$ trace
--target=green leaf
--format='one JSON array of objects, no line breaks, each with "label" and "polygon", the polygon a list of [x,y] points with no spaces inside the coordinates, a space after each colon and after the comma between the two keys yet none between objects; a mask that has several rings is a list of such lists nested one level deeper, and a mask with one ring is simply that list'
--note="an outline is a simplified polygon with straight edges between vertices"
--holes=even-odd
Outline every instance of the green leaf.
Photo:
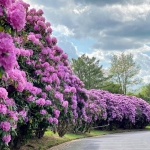
[{"label": "green leaf", "polygon": [[0,130],[0,134],[4,133],[3,132],[3,130]]},{"label": "green leaf", "polygon": [[16,129],[12,129],[11,134],[13,136],[17,136],[17,134],[15,130]]},{"label": "green leaf", "polygon": [[3,32],[4,31],[4,27],[0,26],[0,32]]},{"label": "green leaf", "polygon": [[2,77],[5,73],[4,68],[2,67],[0,67],[0,78],[2,78]]}]

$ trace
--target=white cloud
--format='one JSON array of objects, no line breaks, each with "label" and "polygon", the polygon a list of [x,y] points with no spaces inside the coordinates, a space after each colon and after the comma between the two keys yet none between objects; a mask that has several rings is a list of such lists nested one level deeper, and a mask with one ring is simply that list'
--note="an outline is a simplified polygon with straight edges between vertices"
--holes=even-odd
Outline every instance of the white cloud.
[{"label": "white cloud", "polygon": [[134,21],[138,19],[146,19],[146,18],[150,11],[150,5],[146,4],[136,5],[127,4],[129,5],[121,5],[117,4],[119,5],[110,5],[102,8],[107,11],[108,11],[111,16],[112,17],[117,20],[120,21],[126,22],[129,21]]},{"label": "white cloud", "polygon": [[88,8],[88,6],[82,7],[84,6],[80,7],[82,6],[77,6],[77,8],[74,8],[73,11],[74,13],[79,15],[86,11],[88,11],[89,6]]},{"label": "white cloud", "polygon": [[150,75],[146,75],[148,76],[145,76],[143,80],[145,84],[146,83],[150,83]]},{"label": "white cloud", "polygon": [[65,36],[73,36],[74,34],[72,30],[68,30],[70,29],[63,25],[52,25],[52,28],[54,32],[57,32]]}]

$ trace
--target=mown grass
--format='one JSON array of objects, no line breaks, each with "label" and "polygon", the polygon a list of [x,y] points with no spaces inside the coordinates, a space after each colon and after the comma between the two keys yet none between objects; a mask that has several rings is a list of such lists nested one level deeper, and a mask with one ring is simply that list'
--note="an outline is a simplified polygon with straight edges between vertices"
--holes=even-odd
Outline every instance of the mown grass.
[{"label": "mown grass", "polygon": [[[41,139],[33,139],[29,140],[27,144],[23,147],[22,146],[21,150],[47,150],[52,147],[60,144],[65,142],[77,139],[84,138],[88,137],[97,136],[108,134],[124,132],[129,131],[135,131],[133,130],[119,130],[109,131],[93,130],[89,133],[81,134],[77,134],[69,133],[65,135],[65,136],[61,138],[62,137],[59,137],[57,133],[55,135],[52,131],[48,130],[45,134],[43,138]],[[144,129],[149,130],[150,130],[150,126],[148,126]]]},{"label": "mown grass", "polygon": [[150,130],[150,124],[148,127],[147,125],[145,129],[147,130]]},{"label": "mown grass", "polygon": [[65,142],[77,139],[89,137],[101,135],[108,134],[109,132],[107,131],[93,130],[89,133],[81,134],[77,134],[69,133],[65,135],[65,136],[61,138],[62,137],[59,137],[57,133],[55,135],[52,131],[48,130],[45,134],[43,138],[41,139],[33,139],[29,140],[25,146],[20,149],[23,150],[47,150],[47,149],[56,145],[58,145]]}]

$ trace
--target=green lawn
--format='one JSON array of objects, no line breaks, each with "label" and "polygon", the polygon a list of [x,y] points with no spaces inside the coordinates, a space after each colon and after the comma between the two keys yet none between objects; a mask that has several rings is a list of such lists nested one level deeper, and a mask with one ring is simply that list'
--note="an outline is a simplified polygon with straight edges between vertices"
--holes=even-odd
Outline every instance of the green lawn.
[{"label": "green lawn", "polygon": [[150,126],[148,126],[144,129],[150,130]]},{"label": "green lawn", "polygon": [[111,132],[106,131],[102,131],[96,130],[91,131],[91,133],[80,134],[76,134],[70,133],[67,134],[63,137],[62,138],[57,135],[59,134],[54,134],[51,130],[47,131],[42,139],[32,139],[25,145],[27,146],[22,147],[21,150],[46,150],[51,147],[65,142],[73,140],[82,138],[95,136],[102,135],[110,133]]}]

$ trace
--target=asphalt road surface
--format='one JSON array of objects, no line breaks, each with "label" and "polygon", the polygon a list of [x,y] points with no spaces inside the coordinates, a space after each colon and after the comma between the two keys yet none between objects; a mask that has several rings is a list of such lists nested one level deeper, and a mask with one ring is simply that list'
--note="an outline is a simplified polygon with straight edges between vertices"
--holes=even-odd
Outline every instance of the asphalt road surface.
[{"label": "asphalt road surface", "polygon": [[115,134],[111,134],[98,137],[87,138],[78,140],[75,141],[70,143],[63,147],[63,150],[150,150],[150,131],[138,131],[136,132],[121,133]]}]

